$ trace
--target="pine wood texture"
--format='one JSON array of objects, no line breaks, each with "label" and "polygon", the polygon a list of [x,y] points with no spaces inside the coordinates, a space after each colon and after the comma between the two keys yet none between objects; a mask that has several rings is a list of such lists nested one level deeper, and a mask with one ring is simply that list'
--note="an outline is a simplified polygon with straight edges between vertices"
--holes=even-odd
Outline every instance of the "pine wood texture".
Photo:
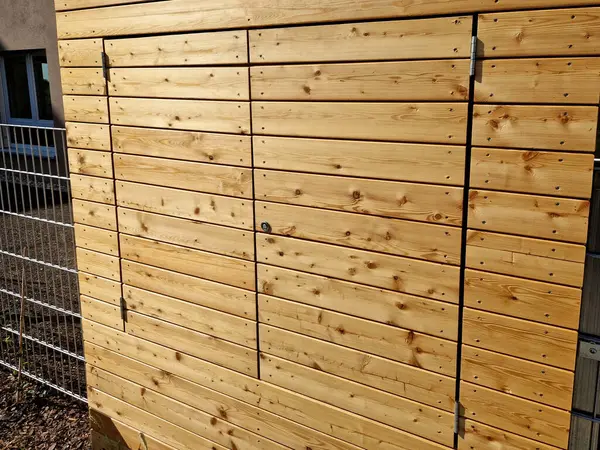
[{"label": "pine wood texture", "polygon": [[546,195],[572,197],[589,199],[591,195],[593,168],[593,154],[547,152],[541,151],[524,151],[488,148],[472,148],[470,185],[474,188],[488,189]]},{"label": "pine wood texture", "polygon": [[[594,37],[599,30],[600,25],[597,19],[600,12],[599,8],[550,10],[486,14],[479,16],[479,24],[478,37],[487,44],[479,48],[480,54],[486,57],[509,56],[545,56],[590,55],[598,54],[599,44]],[[567,6],[563,1],[560,6]]]},{"label": "pine wood texture", "polygon": [[578,328],[581,297],[580,289],[484,272],[468,269],[465,276],[465,304],[469,307],[548,324],[574,329]]},{"label": "pine wood texture", "polygon": [[116,181],[116,186],[118,205],[130,208],[184,218],[250,230],[253,228],[253,210],[251,202],[243,199],[217,195],[207,194],[142,184]]},{"label": "pine wood texture", "polygon": [[[589,200],[576,200],[488,191],[471,190],[469,194],[469,227],[498,232],[518,234],[535,237],[580,243],[586,243],[589,209]],[[524,222],[527,226],[523,227]]]},{"label": "pine wood texture", "polygon": [[450,17],[447,18],[349,24],[315,26],[291,28],[254,30],[250,31],[250,62],[256,63],[323,61],[374,60],[443,58],[465,58],[469,56],[472,21],[471,17]]},{"label": "pine wood texture", "polygon": [[153,156],[209,163],[245,166],[251,166],[251,146],[250,137],[198,132],[143,128],[112,126],[112,143],[114,152],[146,156]]},{"label": "pine wood texture", "polygon": [[108,123],[109,121],[108,102],[106,97],[85,96],[74,96],[63,96],[64,114],[65,120],[79,122],[102,123]]},{"label": "pine wood texture", "polygon": [[81,294],[115,305],[120,305],[121,288],[119,283],[111,280],[86,273],[80,271],[78,277],[80,290]]},{"label": "pine wood texture", "polygon": [[[452,227],[424,224],[418,224],[413,222],[362,215],[327,211],[263,202],[256,202],[256,229],[260,231],[260,224],[264,221],[268,222],[275,234],[363,249],[443,263],[458,265],[460,261],[460,232]],[[327,228],[322,227],[324,223],[328,224]]]},{"label": "pine wood texture", "polygon": [[241,31],[223,31],[210,33],[179,34],[123,39],[106,39],[106,50],[109,66],[114,67],[161,66],[243,64],[248,63],[246,33]]},{"label": "pine wood texture", "polygon": [[257,199],[271,202],[291,204],[380,216],[459,226],[462,221],[462,188],[372,180],[358,178],[336,177],[275,171],[255,170],[255,186]]},{"label": "pine wood texture", "polygon": [[73,198],[78,199],[114,205],[115,201],[114,188],[112,180],[102,178],[73,174],[71,176],[71,193]]},{"label": "pine wood texture", "polygon": [[117,231],[116,222],[116,208],[113,206],[83,200],[73,199],[72,204],[72,211],[75,223],[93,226],[113,231]]},{"label": "pine wood texture", "polygon": [[[459,406],[458,450],[563,450],[567,448],[598,114],[600,64],[597,34],[600,6],[597,0],[106,0],[55,0],[61,65],[90,404],[96,448],[160,450],[450,450],[453,446],[455,401]],[[469,73],[472,30],[477,30],[479,57],[472,80]]]},{"label": "pine wood texture", "polygon": [[109,95],[121,97],[179,98],[186,99],[231,100],[248,100],[248,71],[242,68],[232,67],[189,68],[177,67],[161,68],[153,67],[151,68],[127,68],[110,70]]},{"label": "pine wood texture", "polygon": [[114,161],[115,179],[121,180],[152,184],[161,184],[171,187],[246,198],[252,198],[252,172],[248,169],[209,164],[180,161],[131,155],[114,155]]},{"label": "pine wood texture", "polygon": [[124,125],[198,131],[210,131],[241,134],[248,134],[250,130],[249,103],[238,102],[160,99],[140,98],[116,98],[110,97],[111,123],[118,125]]},{"label": "pine wood texture", "polygon": [[263,100],[313,100],[408,101],[466,101],[469,97],[469,84],[468,79],[469,61],[459,59],[444,61],[413,61],[370,63],[291,65],[251,67],[252,99]]},{"label": "pine wood texture", "polygon": [[91,124],[71,122],[66,123],[67,142],[68,146],[78,148],[84,149],[107,150],[111,150],[110,135],[110,131],[108,126],[99,124]]},{"label": "pine wood texture", "polygon": [[232,228],[203,223],[191,220],[176,218],[127,209],[118,208],[119,231],[123,233],[169,243],[181,245],[188,247],[249,260],[254,260],[254,245],[252,233]]},{"label": "pine wood texture", "polygon": [[[449,144],[462,144],[466,142],[467,105],[463,103],[452,104],[446,103],[367,103],[289,102],[252,102],[253,128],[255,133],[287,136],[348,139],[370,139]],[[581,125],[591,129],[589,123]]]},{"label": "pine wood texture", "polygon": [[112,179],[113,175],[113,171],[111,154],[108,152],[68,148],[69,169],[71,173]]},{"label": "pine wood texture", "polygon": [[72,68],[70,67],[61,69],[61,79],[63,92],[64,94],[91,95],[106,95],[106,86],[101,68]]},{"label": "pine wood texture", "polygon": [[318,173],[328,175],[337,175],[450,185],[462,185],[464,181],[465,159],[465,148],[461,146],[375,142],[361,142],[345,140],[303,139],[266,136],[253,137],[254,165],[259,168]]},{"label": "pine wood texture", "polygon": [[61,67],[102,67],[102,58],[103,46],[102,39],[80,39],[76,40],[58,40],[59,62]]},{"label": "pine wood texture", "polygon": [[535,106],[513,105],[475,105],[473,115],[473,144],[479,146],[487,146],[538,149],[589,152],[594,152],[597,127],[598,107],[578,106]]},{"label": "pine wood texture", "polygon": [[381,288],[422,296],[455,303],[458,299],[458,268],[441,264],[398,257],[360,250],[348,249],[341,247],[284,237],[258,235],[257,240],[257,261],[264,263],[359,283]]},{"label": "pine wood texture", "polygon": [[506,59],[484,60],[481,65],[480,72],[481,81],[476,84],[475,95],[475,100],[479,102],[551,103],[556,104],[569,103],[598,105],[600,93],[597,88],[600,77],[600,58],[571,58]]}]

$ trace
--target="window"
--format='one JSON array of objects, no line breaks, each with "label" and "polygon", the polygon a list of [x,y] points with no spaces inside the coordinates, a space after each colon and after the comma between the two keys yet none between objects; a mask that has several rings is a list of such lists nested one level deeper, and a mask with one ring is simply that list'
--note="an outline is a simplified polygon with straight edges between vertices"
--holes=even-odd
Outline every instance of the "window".
[{"label": "window", "polygon": [[[0,53],[0,123],[36,127],[53,127],[53,122],[48,65],[44,51],[29,51],[27,52],[10,52]],[[38,142],[37,133],[24,132],[20,129],[11,131],[12,136],[6,136],[10,142],[9,151],[24,154],[51,156],[55,155],[54,142]]]}]

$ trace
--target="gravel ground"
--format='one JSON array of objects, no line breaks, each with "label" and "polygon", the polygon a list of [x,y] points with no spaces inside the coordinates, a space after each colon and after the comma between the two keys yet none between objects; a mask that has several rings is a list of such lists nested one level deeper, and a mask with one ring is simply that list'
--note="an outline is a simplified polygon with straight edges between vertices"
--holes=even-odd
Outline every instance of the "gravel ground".
[{"label": "gravel ground", "polygon": [[5,369],[0,369],[0,450],[76,450],[83,449],[87,450],[91,449],[87,407],[84,403],[61,394],[54,390],[30,381],[26,377],[22,378],[22,397],[21,402],[17,403],[15,398],[17,384],[15,374]]}]

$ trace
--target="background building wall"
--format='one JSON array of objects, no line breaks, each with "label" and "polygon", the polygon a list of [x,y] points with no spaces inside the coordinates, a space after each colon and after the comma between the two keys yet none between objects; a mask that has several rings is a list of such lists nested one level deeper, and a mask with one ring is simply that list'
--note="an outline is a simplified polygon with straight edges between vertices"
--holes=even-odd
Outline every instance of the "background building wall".
[{"label": "background building wall", "polygon": [[64,120],[58,52],[56,38],[56,25],[54,3],[48,0],[0,0],[0,52],[11,51],[45,49],[48,62],[51,86],[52,107],[56,126],[63,126]]}]

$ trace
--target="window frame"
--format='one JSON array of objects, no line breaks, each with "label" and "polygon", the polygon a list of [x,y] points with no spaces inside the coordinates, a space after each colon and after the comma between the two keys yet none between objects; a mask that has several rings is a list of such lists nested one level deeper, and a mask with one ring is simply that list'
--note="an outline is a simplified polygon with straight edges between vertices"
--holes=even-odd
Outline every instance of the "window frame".
[{"label": "window frame", "polygon": [[33,56],[36,52],[40,52],[39,50],[25,51],[26,63],[27,78],[32,119],[15,118],[11,117],[10,111],[9,94],[5,67],[4,56],[0,54],[0,79],[1,83],[0,87],[2,95],[0,97],[2,100],[2,110],[1,108],[3,122],[8,124],[38,127],[53,127],[55,121],[51,120],[44,120],[39,118],[39,111],[37,101],[37,90],[35,81],[35,77],[33,65]]}]

